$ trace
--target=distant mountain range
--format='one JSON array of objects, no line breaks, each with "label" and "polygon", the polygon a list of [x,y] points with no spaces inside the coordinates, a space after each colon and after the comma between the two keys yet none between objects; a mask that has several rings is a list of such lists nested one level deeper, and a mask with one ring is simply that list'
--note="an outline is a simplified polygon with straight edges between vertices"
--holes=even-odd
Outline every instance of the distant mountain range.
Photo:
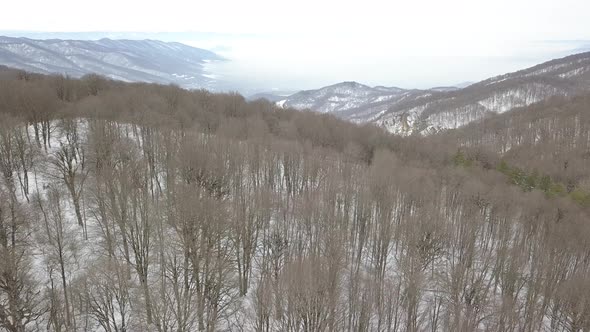
[{"label": "distant mountain range", "polygon": [[318,112],[329,113],[359,123],[373,123],[386,129],[392,133],[403,135],[418,133],[426,134],[446,129],[457,128],[495,113],[501,113],[515,108],[529,105],[557,95],[567,96],[590,90],[590,52],[573,55],[544,63],[525,70],[495,77],[478,83],[470,84],[463,88],[455,87],[442,87],[423,90],[408,90],[397,88],[371,87],[354,82],[345,82],[315,90],[302,91],[277,102],[279,106],[300,109],[310,109]]},{"label": "distant mountain range", "polygon": [[279,102],[282,107],[290,107],[298,109],[311,109],[318,112],[325,113],[340,113],[354,109],[362,109],[375,107],[379,105],[385,105],[393,99],[397,99],[405,90],[393,87],[371,87],[355,82],[345,82],[314,90],[310,90],[298,92]]},{"label": "distant mountain range", "polygon": [[206,71],[205,65],[209,62],[225,60],[220,56],[207,50],[191,47],[180,43],[151,40],[114,40],[110,39],[90,40],[62,40],[58,39],[38,40],[24,38],[0,37],[0,64],[11,67],[44,74],[61,74],[77,77],[92,73],[96,73],[109,78],[130,82],[139,81],[166,84],[172,83],[188,89],[203,88],[212,89],[215,84],[215,77]]}]

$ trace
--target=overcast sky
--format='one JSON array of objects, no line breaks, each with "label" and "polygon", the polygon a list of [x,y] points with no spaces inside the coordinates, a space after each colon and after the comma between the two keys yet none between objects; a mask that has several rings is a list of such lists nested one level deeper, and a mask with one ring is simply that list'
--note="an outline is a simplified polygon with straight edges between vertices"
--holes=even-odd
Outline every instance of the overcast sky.
[{"label": "overcast sky", "polygon": [[[3,17],[0,21],[0,31],[5,34],[18,34],[24,31],[53,32],[89,32],[93,31],[128,32],[123,37],[161,36],[218,52],[233,61],[211,69],[227,79],[243,81],[260,88],[296,89],[317,87],[345,80],[353,80],[372,85],[384,85],[422,88],[478,80],[531,65],[555,57],[588,48],[590,44],[590,0],[418,0],[390,1],[251,0],[243,1],[121,0],[83,1],[78,0],[28,1],[5,0],[2,6]],[[160,32],[189,32],[180,34],[157,35]],[[149,34],[128,34],[131,32],[145,32]]]}]

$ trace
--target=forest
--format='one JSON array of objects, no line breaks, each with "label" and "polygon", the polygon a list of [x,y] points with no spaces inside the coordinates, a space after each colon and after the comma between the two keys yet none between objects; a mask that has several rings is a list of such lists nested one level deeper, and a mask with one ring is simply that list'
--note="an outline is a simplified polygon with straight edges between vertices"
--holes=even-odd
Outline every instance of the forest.
[{"label": "forest", "polygon": [[263,331],[308,332],[331,331],[547,331],[590,332],[590,94],[554,98],[452,130],[430,135],[394,136],[375,126],[352,124],[329,115],[279,108],[265,100],[248,102],[240,95],[185,90],[175,86],[116,82],[92,74],[79,79],[34,74],[2,67],[0,71],[0,331],[129,331]]}]

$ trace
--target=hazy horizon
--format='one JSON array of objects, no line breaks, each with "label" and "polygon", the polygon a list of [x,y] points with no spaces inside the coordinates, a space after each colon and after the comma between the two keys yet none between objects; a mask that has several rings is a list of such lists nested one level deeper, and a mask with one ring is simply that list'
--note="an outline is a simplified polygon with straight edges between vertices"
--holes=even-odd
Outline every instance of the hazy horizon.
[{"label": "hazy horizon", "polygon": [[590,4],[577,0],[562,1],[558,6],[551,0],[497,1],[493,3],[477,3],[461,0],[442,2],[427,0],[417,3],[369,1],[362,6],[332,1],[317,2],[306,0],[302,2],[277,4],[266,0],[256,0],[247,4],[224,1],[197,5],[190,2],[175,0],[163,4],[132,1],[121,3],[110,0],[95,9],[91,18],[67,0],[60,0],[51,4],[28,1],[9,3],[5,12],[24,12],[33,5],[37,9],[30,19],[24,21],[15,14],[0,21],[0,34],[36,38],[98,39],[103,37],[137,39],[147,38],[179,42],[213,51],[231,60],[210,67],[211,71],[231,88],[252,93],[257,91],[313,89],[343,81],[355,81],[369,85],[397,86],[403,88],[425,88],[455,85],[467,81],[472,82],[521,69],[552,59],[590,49],[590,23],[584,15],[590,10]]}]

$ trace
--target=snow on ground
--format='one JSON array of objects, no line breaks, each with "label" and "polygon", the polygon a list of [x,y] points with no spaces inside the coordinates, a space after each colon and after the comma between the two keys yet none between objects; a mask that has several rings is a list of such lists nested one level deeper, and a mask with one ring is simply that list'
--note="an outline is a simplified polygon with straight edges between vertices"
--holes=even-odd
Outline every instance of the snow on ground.
[{"label": "snow on ground", "polygon": [[287,102],[286,98],[285,100],[283,100],[276,102],[276,105],[281,108],[284,108],[285,107],[285,103]]}]

